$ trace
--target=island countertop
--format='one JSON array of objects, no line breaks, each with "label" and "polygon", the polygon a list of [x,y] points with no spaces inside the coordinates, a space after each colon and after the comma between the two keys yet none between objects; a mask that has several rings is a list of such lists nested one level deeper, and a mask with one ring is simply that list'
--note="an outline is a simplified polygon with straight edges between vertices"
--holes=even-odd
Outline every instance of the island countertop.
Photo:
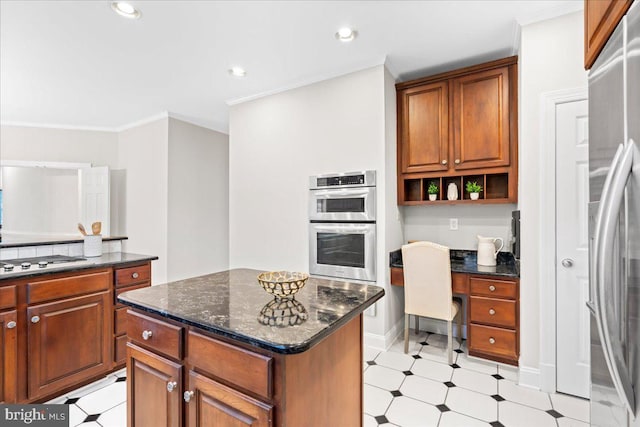
[{"label": "island countertop", "polygon": [[118,301],[134,308],[158,315],[254,346],[282,354],[292,354],[304,352],[363,312],[368,307],[384,296],[384,289],[374,285],[365,285],[310,277],[305,285],[292,300],[278,300],[263,290],[256,278],[261,271],[249,269],[234,269],[123,293],[118,296]]}]

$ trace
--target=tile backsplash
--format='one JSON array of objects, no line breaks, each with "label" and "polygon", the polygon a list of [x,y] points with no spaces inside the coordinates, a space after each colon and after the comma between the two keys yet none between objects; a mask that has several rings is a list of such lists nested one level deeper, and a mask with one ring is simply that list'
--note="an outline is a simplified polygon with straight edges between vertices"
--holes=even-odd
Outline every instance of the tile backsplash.
[{"label": "tile backsplash", "polygon": [[[69,244],[59,244],[32,246],[28,246],[16,248],[4,248],[0,249],[0,260],[37,257],[55,255],[60,255],[82,257],[84,252],[82,243],[73,243]],[[122,252],[122,245],[121,240],[114,240],[112,241],[106,241],[102,243],[102,249],[103,253],[118,252]]]}]

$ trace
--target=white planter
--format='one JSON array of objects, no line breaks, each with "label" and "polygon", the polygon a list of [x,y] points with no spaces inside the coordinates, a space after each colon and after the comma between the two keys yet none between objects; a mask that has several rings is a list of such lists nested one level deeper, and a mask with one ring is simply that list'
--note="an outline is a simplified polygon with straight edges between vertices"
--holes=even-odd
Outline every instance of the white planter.
[{"label": "white planter", "polygon": [[478,200],[479,196],[479,193],[477,192],[474,192],[470,193],[470,196],[471,200]]},{"label": "white planter", "polygon": [[429,194],[428,197],[429,195],[429,200],[432,201],[438,200],[437,199],[437,194]]}]

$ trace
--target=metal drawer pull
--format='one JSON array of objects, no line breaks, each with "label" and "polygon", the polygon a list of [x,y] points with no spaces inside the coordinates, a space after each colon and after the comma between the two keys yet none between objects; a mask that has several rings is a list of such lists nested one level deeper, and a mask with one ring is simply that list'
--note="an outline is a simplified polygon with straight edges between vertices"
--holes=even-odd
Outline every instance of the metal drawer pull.
[{"label": "metal drawer pull", "polygon": [[490,285],[489,288],[490,291],[493,292],[496,290],[496,289],[494,285]]},{"label": "metal drawer pull", "polygon": [[489,314],[491,315],[495,315],[495,313],[496,313],[494,309],[490,308],[492,309],[489,309]]},{"label": "metal drawer pull", "polygon": [[148,340],[153,336],[153,332],[149,330],[144,330],[142,333],[142,337],[144,340]]},{"label": "metal drawer pull", "polygon": [[460,164],[460,159],[455,159],[455,164]]},{"label": "metal drawer pull", "polygon": [[39,322],[40,321],[40,317],[36,315],[31,318],[31,322],[35,324]]},{"label": "metal drawer pull", "polygon": [[495,342],[495,339],[492,337],[489,338],[489,343],[492,344],[496,343]]},{"label": "metal drawer pull", "polygon": [[18,324],[14,321],[9,321],[6,326],[8,329],[12,329],[16,327],[17,325]]},{"label": "metal drawer pull", "polygon": [[138,272],[134,272],[133,274],[132,272],[132,278],[137,279],[139,277],[139,273]]},{"label": "metal drawer pull", "polygon": [[167,390],[168,392],[172,392],[177,386],[177,382],[173,381],[171,381],[167,383]]},{"label": "metal drawer pull", "polygon": [[444,165],[448,164],[447,163],[447,160],[442,160],[441,164],[442,163]]},{"label": "metal drawer pull", "polygon": [[191,399],[194,395],[194,392],[192,391],[185,391],[183,395],[184,401],[188,403],[189,403]]}]

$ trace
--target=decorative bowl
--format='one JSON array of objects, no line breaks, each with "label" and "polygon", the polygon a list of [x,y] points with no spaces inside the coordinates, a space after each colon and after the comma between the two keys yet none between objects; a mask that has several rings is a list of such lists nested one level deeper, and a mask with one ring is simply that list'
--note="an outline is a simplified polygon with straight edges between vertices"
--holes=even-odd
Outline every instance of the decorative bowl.
[{"label": "decorative bowl", "polygon": [[265,291],[276,296],[276,298],[292,298],[294,294],[304,287],[309,276],[307,273],[280,271],[273,271],[271,272],[264,272],[258,275],[257,279]]}]

